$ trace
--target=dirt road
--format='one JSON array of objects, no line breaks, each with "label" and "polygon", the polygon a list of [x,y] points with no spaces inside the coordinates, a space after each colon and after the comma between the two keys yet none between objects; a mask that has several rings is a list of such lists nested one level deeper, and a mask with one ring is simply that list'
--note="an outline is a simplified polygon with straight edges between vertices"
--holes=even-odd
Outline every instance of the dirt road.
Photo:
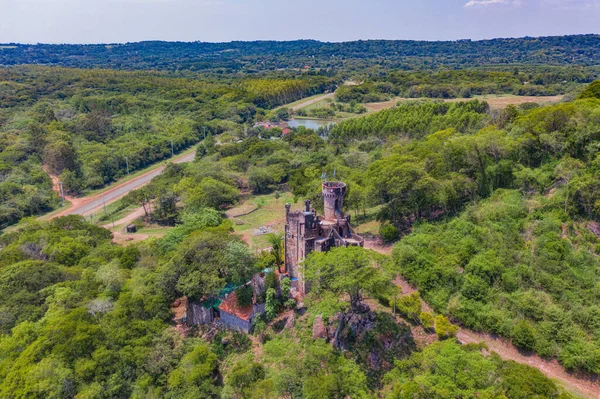
[{"label": "dirt road", "polygon": [[[535,354],[525,354],[521,352],[508,340],[488,334],[478,333],[465,328],[461,327],[457,334],[457,340],[463,344],[472,344],[485,343],[489,350],[496,353],[504,360],[510,360],[536,368],[549,378],[557,381],[568,390],[582,397],[592,399],[600,399],[600,380],[596,378],[592,378],[569,373],[559,364],[557,360],[546,360]],[[416,291],[409,283],[399,277],[395,280],[395,284],[401,287],[403,294],[409,294]],[[431,312],[432,310],[428,304],[422,301],[422,307],[424,311]]]},{"label": "dirt road", "polygon": [[490,351],[496,352],[503,360],[510,360],[536,368],[548,377],[561,383],[565,388],[582,397],[593,399],[600,399],[600,382],[598,378],[577,375],[569,373],[555,360],[546,360],[535,354],[523,354],[518,350],[507,340],[487,334],[477,333],[461,327],[457,335],[457,339],[464,344],[485,342]]},{"label": "dirt road", "polygon": [[[131,191],[139,188],[147,184],[155,177],[162,173],[167,165],[163,164],[137,177],[110,188],[99,194],[81,198],[67,198],[71,201],[71,206],[61,212],[54,215],[53,217],[65,216],[73,214],[84,215],[90,214],[102,208],[105,204],[107,205],[121,198]],[[176,163],[183,163],[192,161],[195,156],[195,151],[177,157],[169,161]]]}]

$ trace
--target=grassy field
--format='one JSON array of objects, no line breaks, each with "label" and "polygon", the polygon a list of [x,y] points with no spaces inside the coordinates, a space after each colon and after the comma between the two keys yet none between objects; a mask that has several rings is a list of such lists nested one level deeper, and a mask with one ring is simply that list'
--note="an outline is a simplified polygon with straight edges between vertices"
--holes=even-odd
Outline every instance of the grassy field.
[{"label": "grassy field", "polygon": [[[320,97],[322,97],[327,94],[319,94],[303,98],[297,101],[280,106],[273,109],[273,110],[277,110],[283,108],[294,108],[298,109],[297,107],[303,104],[319,98]],[[299,107],[302,108],[306,108],[304,107]]]},{"label": "grassy field", "polygon": [[227,213],[232,214],[238,214],[251,208],[258,207],[258,209],[250,214],[233,219],[235,232],[243,236],[253,250],[257,250],[269,247],[266,235],[252,235],[261,227],[271,228],[275,233],[283,233],[285,224],[285,204],[288,203],[292,204],[292,210],[298,210],[302,209],[302,205],[301,200],[294,204],[294,199],[291,193],[281,193],[280,198],[275,198],[275,194],[254,196],[250,196],[241,203],[238,207],[234,208]]}]

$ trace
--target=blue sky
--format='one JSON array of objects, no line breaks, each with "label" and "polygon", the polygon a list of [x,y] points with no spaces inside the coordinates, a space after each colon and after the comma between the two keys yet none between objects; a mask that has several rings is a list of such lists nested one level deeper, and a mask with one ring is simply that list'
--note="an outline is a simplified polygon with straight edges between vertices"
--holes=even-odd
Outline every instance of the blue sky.
[{"label": "blue sky", "polygon": [[278,0],[0,0],[0,43],[14,42],[29,43],[106,43],[148,40],[217,41],[271,39],[275,40],[316,39],[326,41],[344,41],[362,39],[421,39],[430,40],[479,39],[501,37],[539,36],[584,33],[600,33],[600,0],[316,0],[292,1]]}]

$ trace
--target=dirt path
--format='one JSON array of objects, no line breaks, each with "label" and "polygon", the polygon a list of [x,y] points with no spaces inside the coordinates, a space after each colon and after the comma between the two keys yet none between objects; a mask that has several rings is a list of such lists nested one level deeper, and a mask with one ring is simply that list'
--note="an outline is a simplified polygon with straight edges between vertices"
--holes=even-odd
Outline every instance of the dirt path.
[{"label": "dirt path", "polygon": [[[52,180],[52,190],[60,196],[61,194],[59,181],[60,181],[58,176],[52,173],[45,164],[43,167],[44,170]],[[71,204],[68,209],[75,207],[81,204],[84,198],[79,198],[68,195],[65,195],[65,201]]]},{"label": "dirt path", "polygon": [[463,344],[484,342],[490,350],[496,352],[503,360],[510,360],[536,368],[548,377],[561,383],[570,391],[586,398],[595,399],[600,398],[600,382],[598,378],[588,377],[569,373],[555,360],[546,360],[535,354],[524,354],[517,350],[511,343],[504,339],[487,334],[477,333],[464,328],[460,328],[456,338]]},{"label": "dirt path", "polygon": [[[600,399],[600,378],[596,377],[589,377],[572,373],[568,373],[556,360],[546,360],[535,354],[525,354],[519,351],[512,343],[505,339],[487,334],[478,333],[460,326],[457,336],[458,341],[464,344],[469,344],[484,343],[488,346],[489,350],[495,352],[504,360],[510,360],[536,368],[549,378],[555,380],[564,385],[566,389],[585,398],[594,399]],[[401,277],[397,277],[394,283],[401,288],[403,294],[409,294],[417,290]],[[390,251],[387,247],[383,247],[376,245],[367,245],[365,246],[387,255]],[[431,307],[422,300],[423,311],[431,312]]]},{"label": "dirt path", "polygon": [[110,223],[103,226],[104,228],[109,229],[113,228],[113,226],[115,227],[129,224],[135,220],[145,215],[145,212],[143,207],[139,207],[127,215],[113,223]]}]

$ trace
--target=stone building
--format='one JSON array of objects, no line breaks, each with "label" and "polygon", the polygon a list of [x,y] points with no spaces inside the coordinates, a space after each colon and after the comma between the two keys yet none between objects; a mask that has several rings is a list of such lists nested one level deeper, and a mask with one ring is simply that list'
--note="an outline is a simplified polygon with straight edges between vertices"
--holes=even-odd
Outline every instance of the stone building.
[{"label": "stone building", "polygon": [[265,290],[265,279],[266,273],[270,272],[270,269],[266,269],[259,273],[255,274],[251,280],[244,285],[251,287],[253,292],[252,303],[246,306],[240,306],[237,302],[237,296],[235,291],[238,287],[229,284],[221,290],[218,295],[212,296],[199,301],[188,301],[187,297],[180,298],[176,300],[171,309],[174,315],[173,320],[178,324],[187,324],[188,326],[201,325],[216,323],[224,327],[241,331],[248,333],[252,331],[253,323],[255,318],[265,313],[265,304],[257,302],[260,297],[264,298]]},{"label": "stone building", "polygon": [[238,303],[236,293],[232,292],[219,306],[219,311],[220,323],[229,328],[238,330],[243,332],[250,333],[253,327],[253,322],[255,318],[265,313],[265,303],[261,304],[253,303],[246,306],[240,306]]},{"label": "stone building", "polygon": [[343,204],[347,186],[341,182],[326,182],[322,185],[322,193],[324,204],[324,216],[317,216],[316,211],[311,208],[311,202],[307,199],[304,211],[290,212],[291,205],[286,204],[285,248],[285,266],[294,287],[301,293],[305,293],[308,288],[299,266],[309,253],[329,251],[331,247],[364,246],[364,239],[353,232],[350,221],[350,215],[345,215],[343,211]]}]

